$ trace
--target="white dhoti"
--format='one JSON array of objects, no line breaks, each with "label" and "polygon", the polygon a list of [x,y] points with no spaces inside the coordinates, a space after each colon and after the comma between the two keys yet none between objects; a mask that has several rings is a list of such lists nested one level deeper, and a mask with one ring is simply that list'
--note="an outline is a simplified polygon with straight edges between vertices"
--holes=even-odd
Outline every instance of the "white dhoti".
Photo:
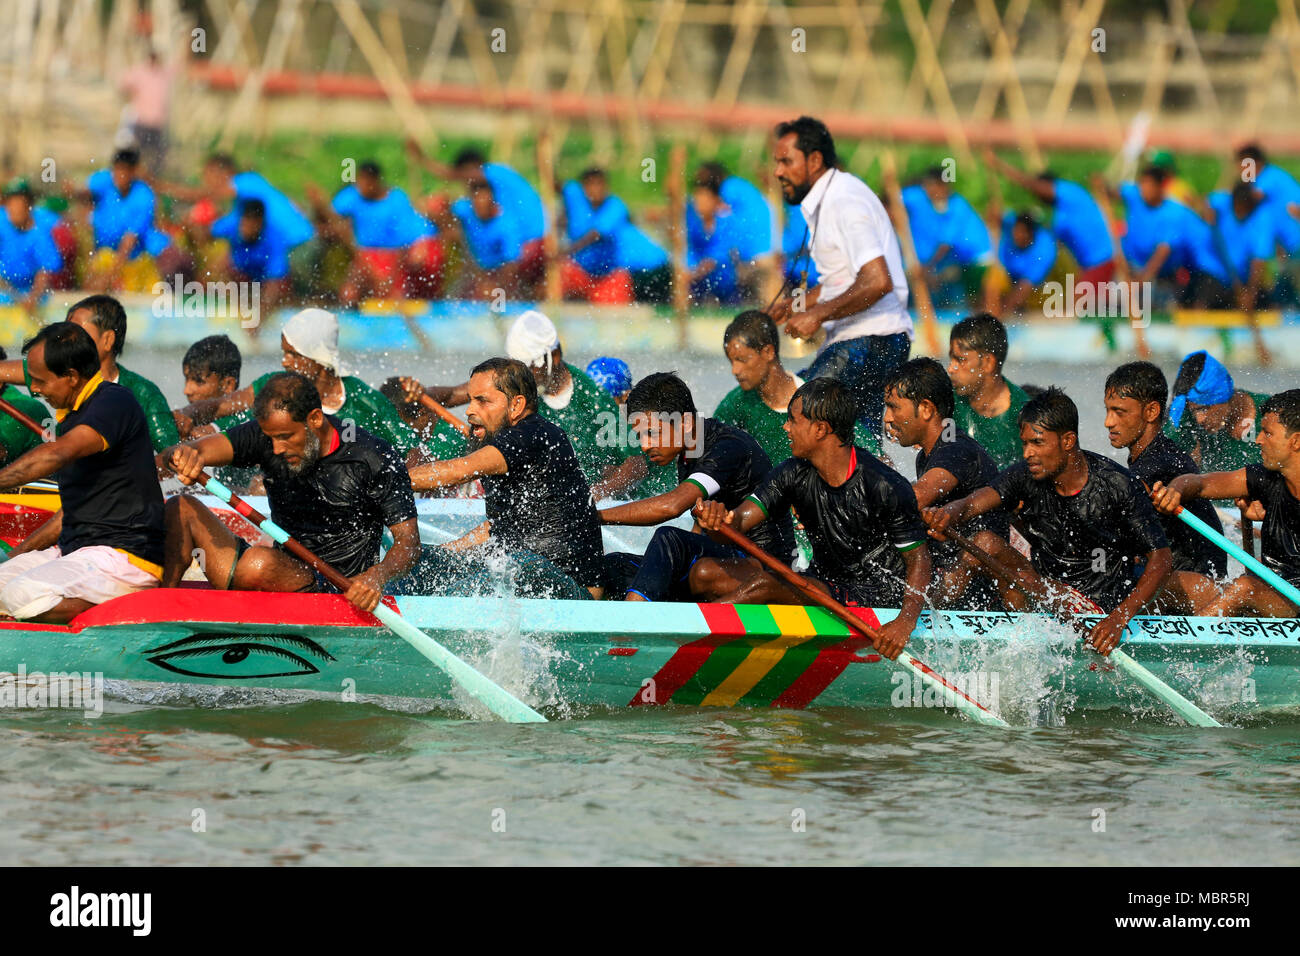
[{"label": "white dhoti", "polygon": [[95,605],[132,592],[158,586],[160,577],[136,563],[123,551],[107,546],[92,546],[80,548],[66,556],[56,547],[17,555],[0,565],[0,610],[18,619],[29,619],[48,612],[66,598],[79,598]]}]

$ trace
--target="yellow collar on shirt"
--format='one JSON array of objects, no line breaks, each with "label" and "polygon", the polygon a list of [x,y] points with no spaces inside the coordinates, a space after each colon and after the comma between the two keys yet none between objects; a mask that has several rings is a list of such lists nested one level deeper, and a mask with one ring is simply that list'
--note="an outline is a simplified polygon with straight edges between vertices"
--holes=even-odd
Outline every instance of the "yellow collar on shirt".
[{"label": "yellow collar on shirt", "polygon": [[102,374],[98,372],[88,380],[74,402],[71,409],[56,409],[56,420],[61,422],[70,412],[78,410],[90,397],[103,382]]}]

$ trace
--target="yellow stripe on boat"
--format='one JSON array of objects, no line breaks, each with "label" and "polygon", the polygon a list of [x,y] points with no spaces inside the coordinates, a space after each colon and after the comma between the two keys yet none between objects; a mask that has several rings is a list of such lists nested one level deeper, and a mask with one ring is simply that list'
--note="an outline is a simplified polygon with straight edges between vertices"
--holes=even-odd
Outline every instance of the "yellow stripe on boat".
[{"label": "yellow stripe on boat", "polygon": [[19,505],[36,509],[42,509],[54,512],[61,508],[61,497],[56,493],[42,492],[44,493],[23,493],[0,494],[0,504],[13,505]]},{"label": "yellow stripe on boat", "polygon": [[769,610],[782,635],[752,649],[742,662],[720,685],[703,699],[702,706],[733,706],[750,691],[782,660],[787,649],[806,642],[816,635],[816,630],[805,608],[796,606],[768,605]]},{"label": "yellow stripe on boat", "polygon": [[[1247,328],[1250,324],[1244,311],[1232,310],[1173,309],[1172,314],[1172,321],[1175,326],[1190,326],[1206,328]],[[1281,313],[1277,310],[1262,310],[1255,313],[1255,324],[1260,327],[1274,327],[1281,324]]]}]

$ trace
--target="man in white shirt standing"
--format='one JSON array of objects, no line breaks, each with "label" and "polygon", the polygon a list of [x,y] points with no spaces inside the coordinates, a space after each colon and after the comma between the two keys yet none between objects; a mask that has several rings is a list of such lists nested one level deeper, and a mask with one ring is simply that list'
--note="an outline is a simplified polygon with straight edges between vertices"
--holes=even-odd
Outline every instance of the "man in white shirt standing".
[{"label": "man in white shirt standing", "polygon": [[894,370],[909,358],[913,326],[907,309],[908,289],[899,246],[889,217],[878,197],[862,180],[838,168],[834,142],[823,122],[803,115],[776,127],[775,172],[787,203],[799,203],[807,224],[809,252],[820,277],[819,284],[804,294],[797,289],[775,303],[769,313],[793,337],[810,339],[822,328],[827,336],[811,367],[799,373],[806,380],[826,376],[841,381],[854,396],[860,422],[876,440],[880,438],[884,387]]}]

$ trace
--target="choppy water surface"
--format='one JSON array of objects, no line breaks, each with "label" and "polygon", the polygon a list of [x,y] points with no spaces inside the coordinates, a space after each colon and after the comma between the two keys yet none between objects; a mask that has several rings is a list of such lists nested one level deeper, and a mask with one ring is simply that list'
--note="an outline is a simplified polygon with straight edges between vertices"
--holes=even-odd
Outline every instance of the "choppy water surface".
[{"label": "choppy water surface", "polygon": [[[1248,864],[1300,862],[1300,714],[1269,714],[1241,727],[1210,731],[1181,727],[1155,707],[1135,699],[1136,712],[1079,713],[1059,696],[1039,705],[1067,660],[1043,649],[1024,654],[1011,645],[989,664],[1004,674],[1001,692],[1021,726],[1008,732],[976,726],[938,710],[813,711],[645,709],[585,716],[525,727],[326,701],[218,708],[113,703],[97,721],[69,711],[0,711],[0,815],[7,829],[0,853],[3,864],[486,864],[493,863],[666,864],[903,863],[936,864]],[[1108,452],[1099,409],[1103,368],[1041,366],[1012,372],[1020,381],[1062,382],[1081,403],[1085,446]],[[434,360],[367,360],[361,373],[374,381],[398,369],[434,382],[460,378],[475,357],[442,356]],[[707,409],[731,386],[725,365],[687,358],[682,367]],[[131,363],[179,397],[179,355]],[[1228,661],[1181,685],[1233,683],[1249,665]],[[1242,384],[1264,390],[1291,384],[1278,374],[1248,376]],[[637,375],[655,370],[663,361],[633,360]],[[253,359],[244,380],[272,364]],[[573,348],[572,362],[592,358]]]}]

